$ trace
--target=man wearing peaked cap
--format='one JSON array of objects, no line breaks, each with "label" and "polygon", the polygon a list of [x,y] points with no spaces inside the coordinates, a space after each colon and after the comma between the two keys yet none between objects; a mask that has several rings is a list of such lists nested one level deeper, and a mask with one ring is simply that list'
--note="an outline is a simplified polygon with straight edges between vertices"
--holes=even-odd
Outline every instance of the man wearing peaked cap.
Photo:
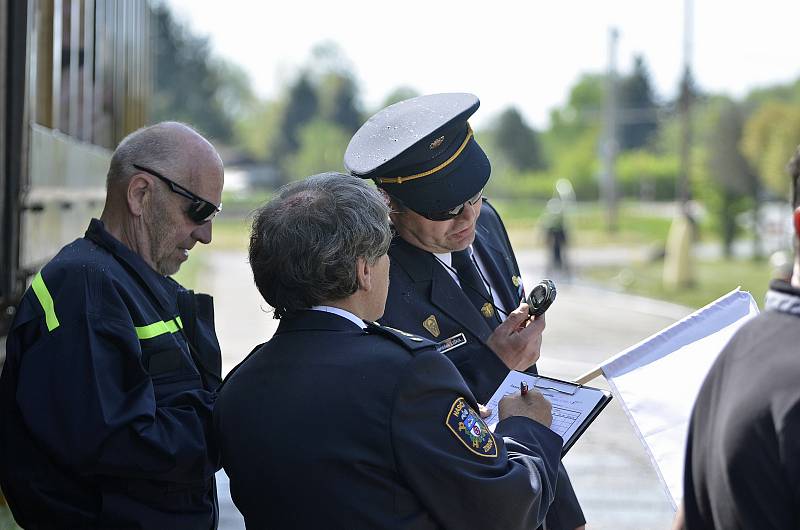
[{"label": "man wearing peaked cap", "polygon": [[[453,361],[479,402],[487,401],[511,369],[535,371],[544,327],[544,316],[529,320],[527,306],[519,301],[526,295],[520,272],[503,223],[494,208],[482,196],[491,172],[490,161],[476,140],[467,120],[481,105],[477,97],[463,92],[421,96],[400,102],[375,113],[353,136],[344,156],[344,165],[352,175],[373,180],[391,201],[391,220],[396,233],[389,251],[391,265],[389,293],[382,324],[424,336],[438,343],[439,349]],[[565,470],[561,465],[555,500],[548,514],[545,528],[571,530],[585,525],[584,517]]]}]

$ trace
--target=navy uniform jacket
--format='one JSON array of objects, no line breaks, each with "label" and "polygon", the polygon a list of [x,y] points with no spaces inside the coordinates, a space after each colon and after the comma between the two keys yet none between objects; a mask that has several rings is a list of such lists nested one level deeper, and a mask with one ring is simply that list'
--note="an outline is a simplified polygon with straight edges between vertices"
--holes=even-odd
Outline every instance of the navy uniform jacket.
[{"label": "navy uniform jacket", "polygon": [[232,498],[245,518],[248,528],[404,529],[471,528],[534,529],[542,520],[552,499],[562,440],[541,424],[524,417],[510,417],[499,423],[493,436],[478,417],[476,401],[451,362],[433,349],[430,342],[371,324],[366,331],[342,316],[308,310],[283,318],[272,340],[258,348],[225,380],[213,416],[225,470],[230,478]]},{"label": "navy uniform jacket", "polygon": [[[216,526],[217,514],[214,473],[218,466],[218,454],[210,445],[211,412],[221,366],[219,347],[214,331],[210,296],[194,294],[154,271],[140,257],[110,235],[99,221],[93,219],[84,237],[66,246],[37,276],[23,298],[7,340],[7,356],[0,383],[0,485],[18,522],[25,528],[137,528],[208,529]],[[190,337],[192,349],[187,346],[186,336]]]},{"label": "navy uniform jacket", "polygon": [[[477,310],[445,269],[431,253],[414,246],[395,236],[389,251],[391,262],[389,292],[384,315],[380,320],[382,324],[414,333],[437,342],[463,335],[465,343],[445,352],[455,365],[479,403],[486,403],[510,371],[486,343],[492,331],[485,317]],[[486,267],[493,290],[507,311],[515,310],[526,293],[520,279],[520,271],[503,224],[495,209],[484,199],[477,225],[473,249],[481,258]],[[548,518],[548,529],[571,530],[585,522],[582,511],[563,466],[560,471],[559,490],[552,512]],[[536,372],[535,365],[527,371]]]},{"label": "navy uniform jacket", "polygon": [[800,290],[783,281],[774,280],[765,298],[765,311],[742,326],[731,339],[715,361],[703,383],[694,406],[689,429],[684,474],[685,528],[689,530],[736,529],[778,530],[800,527],[800,360],[797,353],[800,340]]}]

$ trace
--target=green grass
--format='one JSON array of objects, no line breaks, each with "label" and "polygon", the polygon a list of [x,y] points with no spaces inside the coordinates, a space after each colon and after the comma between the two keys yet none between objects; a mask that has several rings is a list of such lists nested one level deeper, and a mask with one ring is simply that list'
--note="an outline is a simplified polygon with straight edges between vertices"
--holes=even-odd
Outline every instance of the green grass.
[{"label": "green grass", "polygon": [[634,264],[627,267],[599,267],[582,269],[580,275],[605,287],[643,296],[664,300],[694,308],[701,307],[739,286],[745,291],[749,291],[760,306],[763,301],[764,295],[773,276],[773,272],[768,262],[748,260],[715,260],[711,261],[696,261],[694,265],[694,282],[691,287],[674,291],[665,288],[662,281],[663,261],[648,263]]},{"label": "green grass", "polygon": [[241,217],[267,202],[274,194],[274,190],[260,189],[249,189],[240,191],[225,191],[222,196],[223,206],[223,212],[221,216],[226,216],[229,212],[234,217]]},{"label": "green grass", "polygon": [[[653,211],[635,202],[625,202],[620,205],[617,218],[617,229],[612,232],[608,230],[608,221],[604,206],[598,203],[575,203],[566,211],[566,220],[571,246],[589,247],[610,246],[639,246],[644,245],[663,246],[672,222],[672,216],[668,207]],[[530,248],[544,245],[544,239],[538,224],[546,205],[542,202],[523,200],[493,200],[492,204],[496,207],[502,218],[512,240],[520,248]]]}]

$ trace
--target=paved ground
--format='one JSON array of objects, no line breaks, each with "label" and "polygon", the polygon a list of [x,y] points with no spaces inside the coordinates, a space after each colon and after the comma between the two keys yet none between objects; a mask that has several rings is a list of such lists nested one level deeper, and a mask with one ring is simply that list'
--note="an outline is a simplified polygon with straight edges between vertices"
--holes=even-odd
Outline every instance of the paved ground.
[{"label": "paved ground", "polygon": [[[590,528],[597,530],[660,530],[669,528],[673,512],[664,489],[658,479],[642,446],[615,399],[564,459],[585,511]],[[680,306],[609,292],[587,286],[559,282],[558,300],[549,311],[540,368],[543,373],[563,378],[573,378],[587,371],[603,360],[687,315],[691,310]],[[269,339],[277,325],[252,284],[252,278],[243,253],[212,253],[203,277],[198,283],[207,287],[215,297],[218,333],[223,349],[223,361],[225,372],[236,364],[256,343]],[[520,265],[529,283],[542,276],[543,256],[538,251],[520,253]],[[222,499],[222,529],[242,528],[242,524],[229,499]],[[595,256],[581,256],[592,261],[629,259],[628,251],[614,251],[615,257],[599,251]],[[220,491],[225,492],[226,477],[220,475]],[[597,379],[593,384],[607,388],[603,379]]]}]

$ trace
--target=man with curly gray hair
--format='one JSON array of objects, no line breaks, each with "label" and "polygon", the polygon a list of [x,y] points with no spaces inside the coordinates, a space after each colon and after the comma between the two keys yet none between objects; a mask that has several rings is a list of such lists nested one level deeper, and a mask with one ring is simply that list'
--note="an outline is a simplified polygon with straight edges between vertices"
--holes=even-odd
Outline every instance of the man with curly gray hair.
[{"label": "man with curly gray hair", "polygon": [[553,498],[562,439],[547,428],[552,420],[549,403],[537,392],[506,397],[499,405],[500,421],[493,434],[481,418],[475,398],[451,361],[436,350],[434,343],[418,336],[372,323],[384,313],[389,279],[390,212],[379,191],[359,178],[328,172],[282,188],[275,198],[257,212],[252,227],[249,255],[256,285],[281,322],[272,340],[257,347],[228,377],[221,389],[214,413],[214,428],[235,502],[250,528],[407,528],[422,529],[470,527],[517,529],[537,527],[543,520]]}]

